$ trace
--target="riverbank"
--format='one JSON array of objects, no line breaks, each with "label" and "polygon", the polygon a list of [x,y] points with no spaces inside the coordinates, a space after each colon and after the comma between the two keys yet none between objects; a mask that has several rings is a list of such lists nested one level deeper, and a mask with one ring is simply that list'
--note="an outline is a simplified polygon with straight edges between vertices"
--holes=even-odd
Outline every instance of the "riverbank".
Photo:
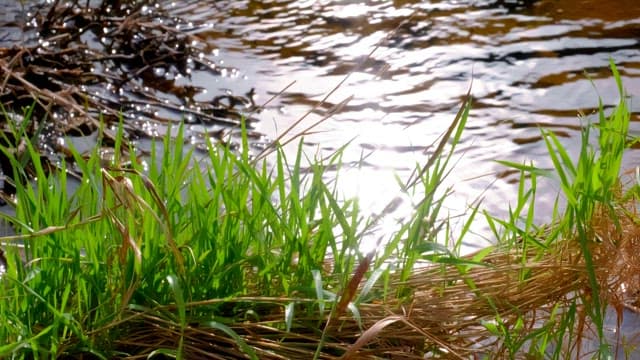
[{"label": "riverbank", "polygon": [[[484,214],[496,238],[496,245],[462,257],[458,251],[468,227],[455,234],[440,206],[451,189],[439,188],[452,166],[451,155],[460,141],[471,106],[469,96],[431,155],[399,189],[411,199],[414,211],[389,238],[381,238],[374,252],[363,253],[359,241],[398,205],[392,202],[375,217],[364,217],[357,200],[340,197],[339,180],[327,182],[323,172],[341,167],[341,150],[328,159],[315,159],[307,166],[301,149],[292,160],[276,146],[268,161],[252,161],[244,125],[241,152],[234,152],[227,144],[208,144],[206,160],[194,167],[193,150],[186,149],[182,128],[143,160],[127,149],[122,130],[114,134],[112,163],[105,163],[98,146],[88,155],[70,149],[70,157],[57,168],[44,169],[40,154],[28,140],[20,153],[2,147],[16,172],[15,217],[3,215],[19,235],[2,238],[7,266],[1,280],[0,316],[8,324],[0,329],[0,357],[41,358],[63,357],[134,358],[140,357],[289,359],[294,358],[514,358],[523,356],[563,358],[623,354],[636,345],[621,337],[612,341],[605,336],[605,315],[611,307],[621,314],[637,305],[640,283],[637,257],[638,231],[636,211],[638,180],[623,188],[619,178],[621,159],[628,142],[629,114],[619,74],[611,64],[621,98],[619,106],[606,116],[601,107],[599,123],[584,126],[581,157],[572,160],[552,131],[541,130],[555,169],[539,169],[529,164],[502,163],[521,172],[519,202],[510,206],[511,219],[495,219],[485,214],[481,204],[470,210],[469,221]],[[565,210],[555,209],[553,224],[540,227],[532,221],[539,177],[556,178],[567,202]],[[68,171],[72,167],[82,178],[74,194],[67,193]],[[596,339],[597,353],[581,354],[581,344]],[[16,138],[23,138],[24,123],[13,127]],[[599,144],[589,144],[590,132],[596,130]],[[20,182],[33,176],[34,182]]]}]

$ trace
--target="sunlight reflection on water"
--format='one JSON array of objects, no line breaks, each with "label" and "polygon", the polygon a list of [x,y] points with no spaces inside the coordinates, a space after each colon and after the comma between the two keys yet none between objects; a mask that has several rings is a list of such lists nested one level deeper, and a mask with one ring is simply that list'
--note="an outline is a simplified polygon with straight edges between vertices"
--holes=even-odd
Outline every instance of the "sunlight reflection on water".
[{"label": "sunlight reflection on water", "polygon": [[[344,161],[351,164],[366,155],[367,159],[361,169],[340,175],[345,196],[358,196],[364,204],[385,203],[397,195],[394,176],[406,177],[417,162],[425,162],[423,152],[446,130],[473,78],[474,105],[458,153],[456,166],[445,185],[455,189],[446,206],[455,217],[457,211],[465,212],[478,197],[484,197],[483,207],[502,218],[515,199],[517,174],[498,176],[507,170],[492,160],[531,161],[542,167],[550,166],[538,127],[550,125],[573,156],[578,152],[580,122],[576,116],[580,110],[588,114],[597,106],[598,93],[607,105],[615,104],[617,94],[607,66],[610,56],[618,63],[628,91],[633,95],[640,89],[640,50],[637,32],[640,28],[640,5],[633,1],[625,1],[626,11],[617,11],[594,0],[554,2],[550,0],[509,2],[499,1],[479,1],[471,4],[452,1],[348,2],[335,0],[322,2],[304,1],[254,2],[244,1],[190,2],[178,12],[214,23],[214,28],[200,35],[221,49],[221,56],[247,75],[246,80],[231,85],[241,92],[248,86],[255,86],[261,102],[276,93],[293,79],[297,83],[262,112],[260,130],[273,138],[316,104],[349,73],[353,71],[348,81],[329,98],[328,104],[313,112],[306,124],[313,123],[347,96],[354,95],[354,99],[339,112],[318,127],[316,133],[305,138],[311,152],[330,153],[350,141]],[[548,221],[558,187],[550,183],[539,191],[539,222]],[[472,227],[477,234],[466,239],[467,252],[493,241],[484,222],[480,220]],[[376,45],[381,45],[371,58],[366,57]],[[584,71],[589,74],[598,91],[585,76]],[[638,102],[632,102],[633,111],[640,109]]]}]

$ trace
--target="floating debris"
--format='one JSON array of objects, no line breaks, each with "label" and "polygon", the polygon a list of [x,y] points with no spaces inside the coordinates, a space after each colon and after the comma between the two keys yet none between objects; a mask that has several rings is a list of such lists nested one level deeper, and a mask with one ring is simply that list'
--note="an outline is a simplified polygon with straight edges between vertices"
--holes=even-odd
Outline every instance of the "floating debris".
[{"label": "floating debris", "polygon": [[[0,47],[0,102],[7,113],[22,114],[29,108],[32,123],[25,131],[32,139],[41,133],[44,124],[48,131],[42,142],[34,141],[39,146],[46,147],[62,157],[69,152],[64,147],[65,141],[58,141],[56,137],[89,135],[102,128],[114,127],[122,117],[125,134],[128,139],[159,136],[157,128],[181,121],[191,125],[198,125],[205,130],[194,138],[202,141],[200,148],[207,140],[232,142],[237,140],[242,119],[246,119],[251,136],[259,139],[262,135],[251,131],[251,124],[257,120],[250,115],[260,111],[254,100],[254,89],[243,95],[225,93],[204,102],[195,100],[197,95],[206,93],[205,89],[193,86],[188,81],[195,70],[215,76],[238,73],[237,69],[223,67],[212,60],[217,50],[197,37],[196,32],[210,28],[207,24],[196,24],[168,14],[159,4],[146,1],[55,1],[28,10],[22,32],[38,35],[9,47]],[[233,134],[234,137],[207,136],[213,127],[216,134]],[[107,145],[114,137],[107,132],[104,136]],[[17,147],[17,142],[1,144],[10,148]],[[3,131],[8,133],[12,130],[5,124]],[[8,161],[0,156],[0,163]],[[3,170],[11,169],[9,164]]]}]

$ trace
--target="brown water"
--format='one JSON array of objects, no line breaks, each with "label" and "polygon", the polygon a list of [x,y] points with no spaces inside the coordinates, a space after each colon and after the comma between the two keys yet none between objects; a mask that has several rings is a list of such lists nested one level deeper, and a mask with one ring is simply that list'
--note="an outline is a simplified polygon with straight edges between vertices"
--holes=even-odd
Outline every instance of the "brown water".
[{"label": "brown water", "polygon": [[[195,101],[205,103],[225,92],[244,94],[255,87],[258,104],[296,82],[257,115],[256,129],[274,139],[313,106],[350,73],[346,82],[298,128],[298,132],[324,115],[328,109],[353,94],[354,98],[342,110],[316,128],[318,132],[306,138],[306,153],[326,155],[348,142],[344,161],[355,166],[341,173],[341,188],[347,197],[358,196],[366,209],[379,212],[397,193],[394,175],[405,178],[417,163],[424,163],[430,146],[448,126],[470,84],[475,102],[447,184],[455,190],[445,203],[450,216],[467,213],[469,206],[482,197],[482,208],[504,219],[515,200],[518,175],[493,161],[499,159],[551,167],[539,127],[551,128],[575,157],[578,148],[580,127],[591,118],[599,95],[608,107],[616,103],[618,94],[607,65],[611,58],[619,65],[634,113],[640,109],[633,97],[640,91],[640,1],[622,0],[611,3],[594,0],[488,1],[220,1],[180,0],[142,8],[142,14],[162,13],[158,7],[188,21],[176,22],[202,39],[200,60],[211,62],[217,71],[204,71],[192,66],[186,76],[172,75],[171,82],[194,89],[193,99],[183,101],[172,94],[163,97],[178,105]],[[0,47],[32,39],[34,30],[22,35],[19,30],[27,17],[17,2],[0,0],[5,10],[0,37]],[[537,198],[539,224],[548,221],[558,190],[555,181],[540,184]],[[482,219],[473,225],[474,234],[464,239],[467,250],[483,246],[494,240]],[[183,114],[157,109],[158,116],[180,120]],[[112,90],[92,87],[89,92],[112,99]],[[625,167],[635,167],[639,155],[633,151],[628,154]],[[143,122],[140,126],[155,133],[157,124]],[[191,135],[196,138],[203,125],[193,125]],[[85,41],[98,43],[102,40],[88,33]],[[410,201],[405,201],[404,211],[410,211]],[[578,120],[577,113],[587,114],[586,119]],[[640,133],[636,122],[631,131]],[[153,83],[141,82],[145,89]],[[377,44],[379,48],[368,57]]]},{"label": "brown water", "polygon": [[[578,150],[581,121],[576,115],[583,112],[590,119],[600,95],[607,106],[617,103],[618,94],[608,66],[609,58],[618,64],[637,121],[640,107],[634,98],[640,91],[640,2],[633,0],[610,2],[594,0],[488,1],[183,1],[172,4],[174,14],[213,24],[211,29],[199,33],[207,43],[219,49],[216,57],[240,70],[236,77],[194,78],[195,84],[209,88],[209,95],[228,88],[240,94],[255,86],[259,103],[280,91],[293,80],[297,81],[261,113],[258,129],[275,138],[350,73],[350,79],[305,123],[310,124],[350,94],[355,98],[341,111],[317,128],[321,132],[306,138],[309,152],[329,153],[350,141],[345,160],[355,162],[365,155],[364,165],[342,175],[345,196],[359,196],[369,209],[379,209],[396,194],[393,175],[406,176],[416,162],[424,162],[424,152],[447,127],[473,79],[472,91],[475,102],[449,183],[456,191],[447,204],[451,215],[464,213],[472,202],[482,196],[484,207],[503,217],[516,196],[518,174],[505,172],[506,168],[493,161],[497,159],[551,166],[538,127],[551,128],[574,156]],[[543,183],[538,194],[538,222],[548,220],[558,189],[554,182]],[[478,235],[467,239],[466,245],[477,248],[491,241],[482,221],[474,226]],[[639,155],[630,151],[625,167],[635,167]],[[370,58],[366,57],[376,45],[381,45]],[[635,122],[631,131],[639,132]]]}]

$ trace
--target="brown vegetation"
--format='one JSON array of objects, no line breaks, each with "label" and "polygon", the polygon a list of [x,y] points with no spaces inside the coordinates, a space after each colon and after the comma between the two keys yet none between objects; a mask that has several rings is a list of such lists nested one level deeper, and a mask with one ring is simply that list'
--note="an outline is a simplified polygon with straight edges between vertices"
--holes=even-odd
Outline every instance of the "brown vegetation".
[{"label": "brown vegetation", "polygon": [[[309,299],[251,297],[237,298],[230,302],[215,300],[189,304],[190,311],[197,313],[199,307],[223,305],[241,312],[244,303],[260,304],[259,318],[231,325],[233,329],[264,359],[290,359],[311,358],[322,341],[321,359],[362,359],[367,358],[422,359],[425,353],[438,358],[463,359],[480,358],[483,353],[493,358],[508,358],[508,348],[481,323],[500,323],[516,339],[522,340],[537,329],[544,328],[554,339],[561,328],[558,315],[566,312],[577,303],[575,325],[577,337],[563,345],[564,354],[581,358],[582,341],[595,341],[587,309],[592,305],[587,303],[592,293],[583,254],[577,239],[565,238],[552,243],[543,253],[522,242],[518,248],[496,248],[482,260],[485,265],[434,265],[415,272],[408,282],[393,281],[386,302],[360,303],[358,307],[362,321],[360,326],[350,312],[328,322],[310,314],[305,322],[297,318],[290,332],[285,330],[283,309],[290,303],[309,303]],[[640,229],[634,208],[635,200],[628,202],[611,214],[605,209],[599,209],[593,223],[594,236],[602,241],[593,241],[589,246],[598,279],[600,300],[617,311],[620,321],[625,309],[637,309],[640,289],[640,264],[636,250],[640,244]],[[131,324],[137,324],[119,345],[143,354],[159,347],[176,348],[180,330],[153,314],[132,312]],[[187,358],[209,358],[214,359],[245,358],[232,339],[217,331],[211,331],[204,323],[191,323],[185,330],[185,350]],[[407,299],[395,298],[404,289],[411,289],[413,295]],[[638,346],[624,342],[633,340],[619,338],[618,346]],[[471,261],[476,253],[465,257]]]}]

